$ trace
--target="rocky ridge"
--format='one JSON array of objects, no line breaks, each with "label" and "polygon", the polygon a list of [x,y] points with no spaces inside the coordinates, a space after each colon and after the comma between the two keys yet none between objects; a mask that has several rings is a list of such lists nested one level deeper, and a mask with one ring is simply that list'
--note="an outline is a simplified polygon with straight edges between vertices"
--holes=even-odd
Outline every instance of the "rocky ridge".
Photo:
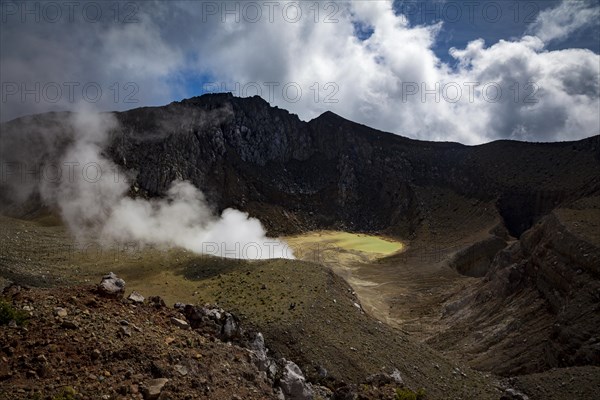
[{"label": "rocky ridge", "polygon": [[162,399],[274,399],[297,400],[349,398],[360,393],[363,399],[378,398],[386,393],[387,398],[393,397],[396,389],[405,387],[398,371],[367,377],[368,387],[342,385],[333,389],[309,383],[300,369],[293,361],[271,356],[261,333],[244,329],[236,316],[219,307],[210,305],[198,306],[180,303],[168,309],[160,297],[141,298],[139,293],[124,299],[124,281],[110,272],[98,286],[40,289],[11,285],[2,292],[4,301],[27,315],[26,323],[18,325],[13,322],[0,328],[3,346],[0,374],[0,397],[15,399]]},{"label": "rocky ridge", "polygon": [[[456,143],[427,142],[414,140],[369,128],[328,112],[308,122],[301,121],[296,115],[270,105],[260,97],[240,98],[225,93],[204,95],[157,107],[144,107],[114,114],[120,125],[111,132],[105,152],[131,179],[131,195],[149,197],[162,196],[175,179],[187,180],[203,191],[209,202],[219,210],[231,207],[246,211],[260,219],[272,234],[324,228],[357,231],[387,231],[407,239],[431,222],[422,189],[433,187],[496,207],[510,233],[517,237],[558,205],[600,191],[600,136],[574,142],[552,143],[529,143],[499,141],[479,146],[466,146]],[[15,120],[2,124],[0,138],[11,151],[0,153],[0,158],[7,162],[30,160],[32,164],[52,162],[68,145],[73,135],[68,113],[49,113]]]},{"label": "rocky ridge", "polygon": [[[597,329],[600,324],[600,243],[583,235],[577,235],[569,225],[585,224],[590,215],[600,215],[595,210],[588,210],[576,220],[564,217],[571,211],[561,209],[545,217],[518,240],[496,254],[481,282],[445,305],[445,317],[452,328],[429,341],[433,343],[452,343],[464,353],[466,343],[475,336],[479,339],[471,341],[466,354],[478,368],[487,369],[506,376],[543,371],[552,368],[592,365],[600,365],[600,340]],[[465,330],[471,332],[461,338],[454,334]]]}]

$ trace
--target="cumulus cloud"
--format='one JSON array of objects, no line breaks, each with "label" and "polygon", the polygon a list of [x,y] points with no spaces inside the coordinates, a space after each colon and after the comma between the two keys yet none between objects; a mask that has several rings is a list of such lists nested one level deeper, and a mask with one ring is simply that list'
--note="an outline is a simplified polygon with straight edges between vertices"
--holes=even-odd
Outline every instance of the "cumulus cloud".
[{"label": "cumulus cloud", "polygon": [[[450,50],[455,64],[443,63],[433,50],[444,23],[411,25],[408,18],[394,10],[393,1],[319,3],[282,1],[268,7],[259,2],[177,2],[168,8],[164,2],[137,3],[136,24],[99,23],[92,28],[82,22],[76,28],[77,35],[60,27],[37,27],[9,25],[8,35],[2,34],[2,48],[10,48],[0,63],[3,76],[15,81],[31,79],[48,80],[57,76],[66,81],[71,74],[81,80],[97,79],[106,87],[113,81],[137,83],[139,105],[167,103],[171,99],[208,90],[228,90],[243,96],[259,94],[273,104],[288,109],[307,121],[329,109],[347,118],[384,130],[419,139],[456,141],[473,144],[504,138],[538,141],[573,140],[597,134],[600,126],[598,81],[600,56],[586,49],[547,50],[549,42],[561,40],[597,20],[599,6],[591,3],[564,1],[554,8],[542,11],[524,36],[487,44],[476,37],[463,48]],[[41,55],[26,56],[15,44],[27,40],[29,48],[41,48]],[[102,109],[126,109],[133,105],[106,101]],[[23,104],[5,107],[5,114],[12,115],[23,110]],[[356,26],[368,27],[369,35],[357,35]],[[37,104],[29,107],[38,110],[45,106]],[[202,82],[214,83],[203,88]]]},{"label": "cumulus cloud", "polygon": [[538,37],[545,42],[558,41],[563,40],[573,33],[592,24],[596,24],[600,17],[600,8],[595,2],[587,1],[564,1],[558,6],[554,8],[540,12],[529,28],[529,32]]}]

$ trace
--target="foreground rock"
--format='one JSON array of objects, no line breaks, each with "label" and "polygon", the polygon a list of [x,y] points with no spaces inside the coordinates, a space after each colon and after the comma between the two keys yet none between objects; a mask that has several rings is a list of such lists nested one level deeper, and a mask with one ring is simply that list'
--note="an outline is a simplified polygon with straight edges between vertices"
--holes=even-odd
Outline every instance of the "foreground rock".
[{"label": "foreground rock", "polygon": [[507,388],[509,389],[506,389],[500,400],[529,400],[529,397],[518,391],[512,388]]},{"label": "foreground rock", "polygon": [[396,368],[391,374],[383,373],[374,374],[367,377],[366,382],[373,385],[380,386],[390,384],[395,384],[401,386],[404,384],[403,380],[399,371]]},{"label": "foreground rock", "polygon": [[140,304],[144,303],[145,298],[141,294],[136,291],[133,291],[128,297],[127,299],[134,303]]},{"label": "foreground rock", "polygon": [[[210,305],[200,306],[176,304],[173,310],[166,307],[160,297],[151,297],[146,304],[135,292],[128,297],[129,302],[121,301],[126,283],[111,272],[104,276],[98,287],[49,289],[23,289],[15,286],[2,295],[21,309],[26,306],[32,313],[29,328],[24,330],[7,328],[0,331],[0,340],[11,345],[3,348],[4,353],[0,386],[0,398],[10,392],[13,399],[48,398],[130,398],[147,400],[195,398],[197,394],[210,399],[261,399],[310,400],[318,393],[320,399],[331,399],[333,394],[330,389],[308,383],[301,369],[293,361],[271,357],[261,332],[246,332],[235,315],[219,307]],[[65,330],[76,331],[74,340],[64,340]],[[69,388],[78,388],[66,393],[64,388],[67,383]],[[55,318],[38,318],[53,313]],[[68,310],[60,304],[70,304]]]},{"label": "foreground rock", "polygon": [[253,352],[252,359],[257,368],[274,384],[279,397],[288,400],[313,400],[317,391],[321,399],[330,399],[334,393],[326,387],[314,386],[307,382],[306,378],[298,365],[291,361],[283,358],[277,359],[270,356],[269,351],[265,344],[264,337],[260,332],[254,333],[247,332],[243,329],[239,320],[236,316],[216,306],[210,305],[200,306],[178,303],[174,307],[185,315],[193,329],[198,332],[213,334],[225,341],[231,341],[242,344]]},{"label": "foreground rock", "polygon": [[259,369],[260,370],[266,372],[269,378],[274,379],[279,369],[276,362],[272,358],[268,356],[268,349],[266,348],[263,335],[259,331],[256,335],[255,339],[251,342],[249,347],[253,350],[257,358],[256,363]]},{"label": "foreground rock", "polygon": [[[219,399],[277,399],[273,381],[257,367],[254,351],[235,343],[225,343],[210,333],[178,328],[171,319],[178,319],[186,323],[178,310],[154,306],[161,301],[139,304],[123,302],[121,298],[101,296],[97,286],[45,289],[29,289],[12,286],[1,295],[3,301],[20,310],[26,305],[33,310],[25,329],[0,325],[0,398],[19,400],[44,399],[145,399]],[[68,321],[53,315],[57,307],[68,309]],[[117,277],[107,275],[103,281],[119,282]]]},{"label": "foreground rock", "polygon": [[189,329],[190,327],[190,326],[187,322],[187,321],[177,318],[174,317],[170,319],[173,324],[181,329]]},{"label": "foreground rock", "polygon": [[116,298],[119,299],[123,297],[125,290],[125,281],[113,273],[111,272],[103,277],[101,282],[98,286],[98,292],[102,295],[106,297]]},{"label": "foreground rock", "polygon": [[56,307],[53,312],[55,316],[63,318],[67,316],[68,315],[68,311],[65,308],[61,307]]},{"label": "foreground rock", "polygon": [[229,341],[235,339],[243,338],[244,332],[239,323],[239,319],[230,313],[218,307],[209,305],[201,306],[185,305],[179,304],[175,306],[186,316],[192,328],[202,332],[214,334],[224,340]]},{"label": "foreground rock", "polygon": [[159,379],[154,379],[148,382],[144,388],[143,391],[144,400],[156,400],[159,398],[164,386],[170,381],[166,378],[157,378]]},{"label": "foreground rock", "polygon": [[284,360],[285,364],[284,364],[282,376],[280,382],[280,386],[285,399],[288,400],[312,400],[314,395],[312,387],[306,380],[302,372],[298,366],[291,361]]}]

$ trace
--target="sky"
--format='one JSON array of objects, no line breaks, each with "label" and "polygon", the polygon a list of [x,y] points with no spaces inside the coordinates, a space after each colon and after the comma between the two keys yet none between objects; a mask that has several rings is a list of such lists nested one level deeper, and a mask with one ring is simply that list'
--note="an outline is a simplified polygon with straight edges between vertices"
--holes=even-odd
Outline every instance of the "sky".
[{"label": "sky", "polygon": [[81,1],[19,2],[0,0],[0,77],[1,85],[0,122],[39,112],[77,109],[82,105],[105,111],[160,105],[205,93],[229,91],[238,96],[260,95],[271,104],[286,109],[307,121],[328,110],[359,123],[412,138],[478,144],[500,139],[535,141],[575,140],[600,134],[600,6],[598,1],[478,1],[415,1],[385,0],[344,2],[332,1]]}]

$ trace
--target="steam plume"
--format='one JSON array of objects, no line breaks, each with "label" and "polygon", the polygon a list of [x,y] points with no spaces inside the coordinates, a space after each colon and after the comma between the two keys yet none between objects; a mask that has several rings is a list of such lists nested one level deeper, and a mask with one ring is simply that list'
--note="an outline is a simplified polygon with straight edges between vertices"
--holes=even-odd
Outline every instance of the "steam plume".
[{"label": "steam plume", "polygon": [[127,196],[131,184],[126,175],[102,153],[109,140],[110,132],[118,128],[118,122],[112,113],[94,113],[85,111],[69,115],[68,120],[74,138],[64,151],[61,164],[64,168],[59,182],[42,180],[39,189],[42,199],[48,204],[58,207],[64,221],[78,241],[98,240],[104,244],[127,242],[164,247],[179,247],[196,252],[232,258],[293,258],[293,254],[284,242],[267,237],[264,229],[259,220],[249,217],[246,213],[233,209],[226,209],[220,216],[214,214],[200,191],[187,181],[173,181],[164,199],[134,199]]}]

